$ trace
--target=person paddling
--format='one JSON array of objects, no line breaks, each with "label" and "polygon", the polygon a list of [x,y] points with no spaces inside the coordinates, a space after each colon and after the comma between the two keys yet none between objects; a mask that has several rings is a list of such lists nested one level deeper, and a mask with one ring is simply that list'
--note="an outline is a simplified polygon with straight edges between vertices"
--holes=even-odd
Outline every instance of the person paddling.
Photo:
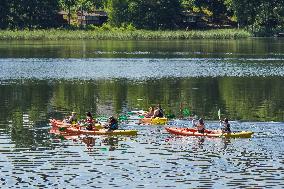
[{"label": "person paddling", "polygon": [[155,110],[153,106],[152,105],[149,109],[149,111],[143,116],[146,118],[151,118],[154,114]]},{"label": "person paddling", "polygon": [[194,123],[194,119],[192,122],[194,127],[195,126],[196,127],[198,132],[200,133],[204,133],[205,131],[205,126],[204,122],[202,118],[201,117],[198,121],[198,123]]},{"label": "person paddling", "polygon": [[117,119],[115,119],[113,116],[109,117],[108,122],[108,124],[104,127],[107,128],[110,130],[117,130],[118,128],[118,123]]},{"label": "person paddling", "polygon": [[227,118],[224,118],[223,122],[221,119],[220,122],[222,125],[222,129],[221,127],[222,133],[231,133],[231,130],[230,125]]},{"label": "person paddling", "polygon": [[93,126],[94,120],[92,116],[91,112],[87,112],[86,114],[86,118],[84,122],[85,122],[87,126],[86,125],[86,130],[93,130]]},{"label": "person paddling", "polygon": [[160,118],[164,117],[164,114],[163,109],[162,109],[160,104],[158,104],[154,112],[154,115],[151,117],[154,118],[159,117]]},{"label": "person paddling", "polygon": [[65,121],[68,123],[73,124],[77,123],[77,113],[76,112],[72,112],[71,116]]}]

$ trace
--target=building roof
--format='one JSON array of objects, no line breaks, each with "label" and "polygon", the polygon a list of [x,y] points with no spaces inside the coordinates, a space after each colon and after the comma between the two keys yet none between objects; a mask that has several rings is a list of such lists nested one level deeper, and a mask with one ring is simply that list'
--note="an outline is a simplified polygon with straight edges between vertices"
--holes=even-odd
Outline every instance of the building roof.
[{"label": "building roof", "polygon": [[62,10],[58,12],[58,14],[63,15],[67,15],[69,14],[65,11]]},{"label": "building roof", "polygon": [[[95,11],[88,13],[90,12],[85,12],[84,10],[83,15],[84,16],[107,16],[107,13],[104,11]],[[78,13],[77,11],[77,15],[79,16],[82,16],[82,14],[80,10]]]}]

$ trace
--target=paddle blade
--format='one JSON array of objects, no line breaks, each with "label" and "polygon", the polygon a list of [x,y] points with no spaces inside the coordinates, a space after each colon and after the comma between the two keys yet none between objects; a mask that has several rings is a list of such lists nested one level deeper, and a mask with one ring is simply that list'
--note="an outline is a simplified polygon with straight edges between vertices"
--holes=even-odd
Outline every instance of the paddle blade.
[{"label": "paddle blade", "polygon": [[66,131],[66,128],[65,127],[61,127],[58,129],[61,133],[62,132]]},{"label": "paddle blade", "polygon": [[97,117],[96,120],[100,122],[107,122],[108,120],[108,118],[103,116],[99,117]]},{"label": "paddle blade", "polygon": [[123,115],[118,118],[120,121],[124,121],[128,120],[128,117],[125,115]]},{"label": "paddle blade", "polygon": [[165,116],[169,119],[174,119],[176,116],[173,114],[169,114]]},{"label": "paddle blade", "polygon": [[218,116],[220,120],[221,118],[221,112],[219,108],[218,112]]}]

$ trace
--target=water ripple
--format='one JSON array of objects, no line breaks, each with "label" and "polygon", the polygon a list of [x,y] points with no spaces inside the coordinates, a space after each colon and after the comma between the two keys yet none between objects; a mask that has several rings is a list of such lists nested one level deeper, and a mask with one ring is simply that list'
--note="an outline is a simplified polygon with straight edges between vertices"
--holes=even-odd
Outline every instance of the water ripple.
[{"label": "water ripple", "polygon": [[[180,137],[171,135],[165,131],[164,126],[149,126],[125,125],[126,129],[130,127],[139,130],[140,135],[131,137],[114,136],[110,137],[104,136],[69,136],[64,139],[59,139],[51,134],[49,139],[53,146],[43,144],[37,148],[21,147],[15,147],[8,134],[1,133],[0,142],[0,169],[1,173],[0,186],[4,188],[63,188],[67,185],[72,188],[225,188],[283,188],[284,163],[283,138],[279,133],[283,130],[284,123],[262,122],[241,122],[233,121],[231,129],[250,130],[256,133],[251,139],[231,139],[196,137]],[[207,121],[208,128],[215,128],[218,122]],[[180,121],[176,126],[183,125],[185,121]]]},{"label": "water ripple", "polygon": [[270,58],[266,59],[237,59],[232,58],[218,59],[219,58],[191,59],[40,59],[32,58],[30,59],[0,59],[0,80],[27,79],[71,79],[90,80],[116,78],[125,78],[137,80],[142,79],[172,77],[220,77],[224,76],[235,77],[259,76],[263,77],[274,76],[284,76],[284,63],[283,59],[274,59]]}]

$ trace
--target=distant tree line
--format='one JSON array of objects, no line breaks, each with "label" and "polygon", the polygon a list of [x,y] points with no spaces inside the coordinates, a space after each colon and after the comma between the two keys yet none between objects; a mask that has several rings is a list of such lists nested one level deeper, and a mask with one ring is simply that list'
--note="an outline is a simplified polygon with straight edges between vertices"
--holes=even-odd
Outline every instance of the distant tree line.
[{"label": "distant tree line", "polygon": [[41,28],[58,27],[59,25],[55,23],[56,18],[60,9],[59,5],[58,0],[0,0],[0,29],[5,29],[7,28],[12,29],[35,28]]},{"label": "distant tree line", "polygon": [[152,30],[163,29],[179,29],[183,27],[183,17],[185,12],[196,13],[200,13],[208,16],[213,24],[217,24],[223,21],[229,20],[237,26],[247,29],[254,33],[264,35],[271,34],[284,31],[284,0],[193,0],[24,0],[1,0],[0,7],[0,29],[48,28],[61,26],[58,20],[58,12],[62,10],[67,11],[69,24],[72,17],[79,11],[90,11],[96,9],[105,10],[108,14],[109,18],[108,22],[113,26],[132,25],[136,28],[141,29],[148,29]]}]

